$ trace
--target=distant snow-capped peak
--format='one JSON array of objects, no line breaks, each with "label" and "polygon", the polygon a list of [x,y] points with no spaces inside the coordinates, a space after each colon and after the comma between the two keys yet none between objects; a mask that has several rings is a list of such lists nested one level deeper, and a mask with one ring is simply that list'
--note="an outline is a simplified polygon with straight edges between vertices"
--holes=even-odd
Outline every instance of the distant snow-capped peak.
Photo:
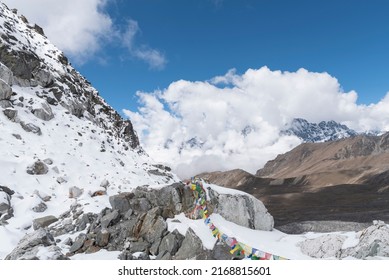
[{"label": "distant snow-capped peak", "polygon": [[359,134],[357,132],[349,128],[345,125],[339,123],[332,120],[330,121],[322,121],[318,123],[311,123],[304,119],[300,118],[295,118],[285,129],[281,131],[281,134],[286,135],[294,135],[300,138],[305,142],[321,142],[332,141],[340,139],[355,136]]}]

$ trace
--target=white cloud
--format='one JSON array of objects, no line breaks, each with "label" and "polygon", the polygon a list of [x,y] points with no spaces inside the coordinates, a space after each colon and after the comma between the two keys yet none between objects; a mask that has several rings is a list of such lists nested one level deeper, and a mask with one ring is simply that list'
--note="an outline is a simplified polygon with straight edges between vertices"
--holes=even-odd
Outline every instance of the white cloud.
[{"label": "white cloud", "polygon": [[107,0],[68,0],[64,1],[56,0],[2,0],[11,8],[18,8],[20,14],[25,15],[30,22],[40,25],[44,30],[47,37],[62,50],[69,55],[79,63],[84,62],[100,50],[102,43],[108,40],[112,34],[113,24],[111,17],[103,11],[109,1]]},{"label": "white cloud", "polygon": [[155,69],[159,70],[164,68],[167,62],[165,56],[158,50],[150,47],[146,45],[142,45],[138,46],[135,41],[136,41],[136,35],[141,31],[137,22],[133,20],[129,20],[126,28],[122,35],[122,40],[123,44],[129,51],[130,55],[147,63],[151,69]]},{"label": "white cloud", "polygon": [[120,27],[115,24],[114,21],[106,11],[107,6],[114,0],[33,0],[2,0],[7,4],[9,8],[17,8],[20,14],[25,15],[30,22],[40,25],[48,38],[77,63],[81,64],[96,56],[97,53],[107,44],[113,44],[118,40],[123,43],[130,53],[130,55],[147,63],[152,69],[163,69],[167,61],[165,57],[161,52],[146,45],[139,45],[135,44],[135,36],[140,31],[137,21],[130,20],[123,33],[119,31]]},{"label": "white cloud", "polygon": [[[226,75],[213,78],[208,81],[191,82],[182,80],[172,83],[167,89],[150,93],[140,92],[138,94],[141,106],[138,112],[124,111],[132,121],[139,134],[143,146],[152,157],[173,167],[179,176],[186,177],[205,171],[210,171],[242,168],[250,172],[254,172],[279,153],[284,153],[301,142],[295,137],[278,135],[281,128],[295,117],[301,117],[313,122],[325,120],[333,120],[344,123],[356,130],[389,130],[389,94],[378,103],[367,106],[356,104],[357,95],[355,91],[343,92],[337,79],[326,73],[313,73],[303,69],[293,72],[270,71],[266,66],[259,69],[250,69],[240,76],[234,70],[230,70]],[[251,132],[246,135],[241,131],[245,130]]]}]

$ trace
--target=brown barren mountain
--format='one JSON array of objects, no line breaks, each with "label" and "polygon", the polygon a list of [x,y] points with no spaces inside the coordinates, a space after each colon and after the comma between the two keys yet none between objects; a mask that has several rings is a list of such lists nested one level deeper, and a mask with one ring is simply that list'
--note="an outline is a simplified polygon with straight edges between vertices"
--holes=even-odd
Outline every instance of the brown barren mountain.
[{"label": "brown barren mountain", "polygon": [[257,171],[256,176],[263,177],[277,178],[296,177],[305,176],[305,184],[317,187],[328,186],[338,184],[358,184],[363,183],[368,179],[389,169],[389,132],[381,136],[370,136],[362,135],[331,142],[319,143],[305,143],[282,155],[278,155],[275,159],[270,161],[261,169]]},{"label": "brown barren mountain", "polygon": [[[312,221],[332,221],[328,230],[341,229],[348,228],[350,222],[369,223],[377,219],[389,221],[389,132],[381,136],[373,136],[361,135],[331,142],[319,143],[304,143],[284,154],[278,155],[275,159],[270,161],[254,175],[241,170],[236,170],[221,172],[204,173],[199,175],[213,183],[241,190],[250,193],[263,201],[270,213],[275,217],[276,227],[290,231],[295,232],[302,228],[310,230],[327,230]],[[339,220],[347,223],[339,224]]]}]

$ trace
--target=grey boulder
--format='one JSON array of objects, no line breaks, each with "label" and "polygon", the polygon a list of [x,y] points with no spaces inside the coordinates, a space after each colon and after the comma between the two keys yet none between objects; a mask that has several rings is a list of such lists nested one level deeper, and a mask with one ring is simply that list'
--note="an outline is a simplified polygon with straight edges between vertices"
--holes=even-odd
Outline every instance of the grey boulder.
[{"label": "grey boulder", "polygon": [[339,258],[341,254],[342,246],[347,237],[333,234],[328,234],[312,239],[308,239],[300,243],[301,251],[305,254],[314,258]]},{"label": "grey boulder", "polygon": [[33,220],[33,228],[34,230],[38,230],[38,229],[47,227],[53,223],[58,221],[58,220],[55,216],[49,215],[51,216],[40,217],[42,218],[37,218]]},{"label": "grey boulder", "polygon": [[250,195],[246,194],[220,194],[216,191],[209,188],[209,194],[213,208],[214,206],[213,213],[219,214],[224,218],[229,221],[248,228],[259,230],[271,231],[274,226],[274,220],[272,216],[261,201]]},{"label": "grey boulder", "polygon": [[14,109],[10,108],[7,108],[3,110],[4,115],[10,120],[13,122],[16,122],[17,120],[17,115],[18,111]]},{"label": "grey boulder", "polygon": [[111,205],[112,209],[117,210],[121,213],[126,213],[130,208],[130,199],[134,196],[133,193],[122,193],[112,196],[109,197],[109,201]]},{"label": "grey boulder", "polygon": [[43,162],[39,160],[33,164],[27,167],[27,173],[31,175],[42,175],[47,174],[49,169],[48,169],[47,165]]},{"label": "grey boulder", "polygon": [[[191,228],[189,228],[186,233],[185,238],[183,241],[181,246],[177,252],[175,256],[175,259],[180,260],[198,260],[209,259],[207,250],[203,248],[202,242],[201,240],[195,233]],[[164,253],[162,252],[160,251],[160,253]]]},{"label": "grey boulder", "polygon": [[31,132],[38,135],[42,135],[41,129],[37,126],[31,123],[26,123],[22,121],[21,120],[20,124],[23,129],[27,132]]},{"label": "grey boulder", "polygon": [[41,104],[41,108],[33,109],[32,112],[36,117],[42,120],[47,121],[48,121],[54,118],[54,115],[50,106],[47,102],[44,102]]}]

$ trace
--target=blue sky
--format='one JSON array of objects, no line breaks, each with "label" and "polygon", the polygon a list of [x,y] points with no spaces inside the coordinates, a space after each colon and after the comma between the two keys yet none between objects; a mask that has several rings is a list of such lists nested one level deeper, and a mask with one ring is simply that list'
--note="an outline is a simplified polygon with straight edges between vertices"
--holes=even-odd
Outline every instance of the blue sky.
[{"label": "blue sky", "polygon": [[331,0],[323,1],[301,0],[296,1],[266,0],[255,1],[243,0],[237,1],[181,0],[135,0],[127,1],[123,0],[109,3],[105,9],[116,25],[123,28],[130,18],[138,23],[140,31],[135,37],[137,45],[144,44],[161,52],[168,62],[162,69],[150,69],[149,65],[143,61],[128,55],[125,48],[112,42],[106,44],[97,55],[99,59],[94,58],[77,67],[93,84],[110,104],[118,110],[125,108],[133,110],[138,106],[134,94],[137,90],[148,91],[166,87],[172,82],[180,79],[191,80],[206,80],[225,73],[232,68],[236,68],[239,74],[250,68],[259,68],[266,65],[272,70],[293,71],[302,68],[315,72],[326,72],[337,78],[345,91],[356,90],[359,97],[357,102],[367,104],[379,101],[389,89],[389,1],[335,1]]},{"label": "blue sky", "polygon": [[[71,0],[2,0],[12,7],[16,7],[33,22],[42,26],[49,38],[65,52],[79,71],[88,78],[110,104],[120,112],[124,107],[135,111],[138,105],[135,93],[139,90],[149,92],[159,88],[163,89],[179,79],[204,81],[225,73],[232,68],[236,68],[238,73],[244,73],[248,68],[257,69],[267,65],[271,70],[294,71],[303,68],[313,72],[327,72],[338,80],[345,91],[355,90],[358,94],[358,104],[377,103],[389,90],[389,6],[389,1],[381,0],[209,0],[92,0],[85,1]],[[122,38],[130,30],[130,37],[126,44]],[[164,60],[155,67],[155,59]]]}]

